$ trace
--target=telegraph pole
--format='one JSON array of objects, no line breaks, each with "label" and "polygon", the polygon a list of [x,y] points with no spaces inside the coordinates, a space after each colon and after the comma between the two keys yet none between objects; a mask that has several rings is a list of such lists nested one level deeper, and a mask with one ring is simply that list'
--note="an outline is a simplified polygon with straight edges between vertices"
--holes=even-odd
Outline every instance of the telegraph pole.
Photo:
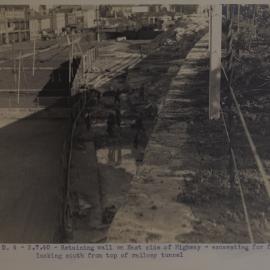
[{"label": "telegraph pole", "polygon": [[18,76],[18,80],[17,95],[17,104],[21,103],[20,102],[20,89],[21,77],[22,61],[22,48],[21,44],[22,40],[21,35],[21,29],[19,32],[19,42],[20,46],[19,59]]},{"label": "telegraph pole", "polygon": [[229,84],[227,88],[227,95],[228,99],[226,103],[228,112],[228,131],[230,139],[229,146],[229,153],[230,157],[229,164],[229,170],[231,188],[234,185],[235,181],[235,174],[233,162],[232,151],[232,135],[233,115],[232,106],[233,102],[232,97],[230,92],[230,88],[232,83],[233,73],[233,32],[232,25],[233,27],[232,14],[232,7],[231,10],[231,16],[228,18],[227,23],[227,55],[226,59],[227,61],[226,69],[229,81]]},{"label": "telegraph pole", "polygon": [[34,37],[33,51],[33,63],[32,72],[32,76],[36,75],[35,74],[35,65],[36,51],[36,40]]},{"label": "telegraph pole", "polygon": [[22,52],[20,49],[19,58],[18,75],[18,79],[17,92],[17,104],[21,103],[20,102],[20,90],[21,76],[22,60]]},{"label": "telegraph pole", "polygon": [[70,47],[69,52],[69,85],[71,83],[71,79],[72,65],[72,51],[71,53],[72,49],[72,42],[73,42],[72,40],[70,45],[69,49]]},{"label": "telegraph pole", "polygon": [[221,70],[221,49],[222,27],[222,9],[221,4],[216,4],[209,7],[211,8],[209,13],[210,17],[210,27],[209,31],[210,45],[210,63],[209,84],[209,120],[216,120],[220,118],[220,92]]},{"label": "telegraph pole", "polygon": [[16,65],[15,50],[15,42],[13,38],[12,45],[12,54],[13,66],[14,82],[16,86],[17,77],[16,79]]},{"label": "telegraph pole", "polygon": [[96,15],[97,29],[97,42],[100,42],[100,34],[99,23],[99,19],[100,15],[99,12],[99,6],[97,6],[96,11]]},{"label": "telegraph pole", "polygon": [[5,9],[4,11],[4,15],[3,18],[4,16],[5,26],[5,30],[6,34],[5,32],[6,39],[5,41],[7,45],[8,43],[9,45],[9,37],[8,24],[8,20],[6,16]]},{"label": "telegraph pole", "polygon": [[238,34],[240,31],[240,12],[241,6],[242,5],[238,4],[237,17],[237,30]]},{"label": "telegraph pole", "polygon": [[255,39],[257,35],[256,22],[257,8],[257,6],[255,5],[253,5],[253,32]]}]

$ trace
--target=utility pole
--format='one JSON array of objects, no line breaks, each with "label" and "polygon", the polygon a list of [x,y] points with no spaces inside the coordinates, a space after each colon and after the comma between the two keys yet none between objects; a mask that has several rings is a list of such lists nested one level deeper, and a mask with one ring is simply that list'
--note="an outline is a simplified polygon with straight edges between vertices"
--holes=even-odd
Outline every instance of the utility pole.
[{"label": "utility pole", "polygon": [[21,44],[22,40],[21,35],[21,29],[19,32],[19,42],[20,46],[19,59],[18,76],[18,80],[17,95],[17,104],[21,103],[20,102],[20,91],[21,77],[22,61],[22,48]]},{"label": "utility pole", "polygon": [[35,65],[36,51],[36,40],[34,37],[33,51],[33,61],[32,76],[36,75],[35,74]]},{"label": "utility pole", "polygon": [[9,37],[8,24],[8,20],[6,16],[5,9],[4,12],[4,17],[3,15],[5,23],[5,28],[6,34],[5,32],[6,39],[5,40],[6,44],[9,44]]},{"label": "utility pole", "polygon": [[228,114],[228,133],[230,138],[229,149],[230,160],[229,161],[229,171],[231,188],[234,185],[235,181],[235,174],[233,162],[233,158],[231,153],[233,152],[232,142],[232,138],[233,132],[232,133],[233,119],[233,115],[232,106],[233,102],[232,97],[230,92],[230,88],[232,83],[233,73],[233,28],[232,30],[233,23],[232,18],[232,14],[231,12],[231,17],[228,18],[227,25],[227,57],[226,62],[227,60],[226,70],[228,78],[229,79],[226,93],[227,95],[226,107],[228,111],[227,116]]},{"label": "utility pole", "polygon": [[99,6],[97,6],[96,11],[96,15],[97,29],[97,42],[100,42],[100,35],[99,22],[100,18],[98,17],[100,17],[99,10]]},{"label": "utility pole", "polygon": [[15,44],[14,44],[15,42],[13,38],[12,45],[12,53],[13,67],[14,80],[15,86],[16,84],[17,79],[16,76],[16,65],[15,50]]},{"label": "utility pole", "polygon": [[237,14],[237,33],[241,32],[240,31],[240,17],[241,5],[239,4],[236,6],[238,7]]},{"label": "utility pole", "polygon": [[212,19],[211,21],[212,12],[211,14],[212,10],[211,4],[208,9],[209,25],[209,33],[208,46],[208,50],[210,54],[211,44],[212,27]]},{"label": "utility pole", "polygon": [[69,85],[71,83],[71,79],[72,65],[72,51],[71,53],[72,49],[72,42],[73,42],[72,40],[70,45],[69,49],[70,47],[69,52]]},{"label": "utility pole", "polygon": [[210,63],[209,84],[209,120],[216,120],[220,118],[220,91],[221,69],[221,49],[222,27],[222,8],[221,4],[216,4],[209,7],[211,8],[209,13],[210,17],[210,27],[209,32],[210,32],[209,36],[210,40]]},{"label": "utility pole", "polygon": [[74,53],[74,42],[72,37],[71,50],[71,73],[72,79],[74,74],[73,75],[74,70],[73,72],[73,67]]},{"label": "utility pole", "polygon": [[226,6],[226,17],[228,21],[230,17],[230,6],[228,3]]},{"label": "utility pole", "polygon": [[19,55],[19,59],[18,74],[18,78],[17,93],[17,104],[21,103],[20,102],[20,88],[21,78],[21,74],[22,58],[22,53],[21,49]]},{"label": "utility pole", "polygon": [[257,32],[256,34],[257,31],[256,30],[256,21],[257,7],[256,5],[253,5],[253,32],[255,39],[256,37]]}]

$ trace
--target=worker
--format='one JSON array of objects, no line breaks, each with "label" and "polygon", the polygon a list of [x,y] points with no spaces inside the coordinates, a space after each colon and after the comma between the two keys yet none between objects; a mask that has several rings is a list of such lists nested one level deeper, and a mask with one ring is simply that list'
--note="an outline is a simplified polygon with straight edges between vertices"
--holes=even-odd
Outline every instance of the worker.
[{"label": "worker", "polygon": [[115,109],[115,118],[117,126],[120,127],[121,125],[121,112],[119,108],[117,106]]},{"label": "worker", "polygon": [[141,59],[143,59],[142,46],[143,45],[139,45],[139,50]]},{"label": "worker", "polygon": [[135,121],[135,125],[136,131],[134,139],[134,148],[136,148],[137,150],[139,142],[145,130],[143,123],[143,117],[141,113],[140,115],[138,115]]},{"label": "worker", "polygon": [[114,104],[116,104],[120,105],[120,98],[121,92],[119,88],[117,88],[114,95]]},{"label": "worker", "polygon": [[85,123],[86,125],[87,131],[89,131],[91,127],[91,114],[89,110],[87,110],[84,116]]},{"label": "worker", "polygon": [[101,97],[101,93],[97,90],[94,88],[92,90],[92,94],[95,99],[97,104],[100,102]]},{"label": "worker", "polygon": [[112,137],[114,134],[115,118],[114,114],[112,113],[110,113],[107,120],[107,131],[109,136]]},{"label": "worker", "polygon": [[139,96],[143,101],[144,99],[144,85],[142,85],[139,90]]}]

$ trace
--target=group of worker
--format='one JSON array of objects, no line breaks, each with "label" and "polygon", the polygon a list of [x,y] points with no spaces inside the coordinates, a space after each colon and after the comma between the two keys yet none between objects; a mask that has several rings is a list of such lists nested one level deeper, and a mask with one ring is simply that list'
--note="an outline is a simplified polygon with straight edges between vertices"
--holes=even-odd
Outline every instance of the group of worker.
[{"label": "group of worker", "polygon": [[[113,138],[115,135],[116,128],[120,129],[122,121],[121,106],[121,95],[122,93],[120,89],[116,89],[113,96],[114,100],[113,112],[109,112],[106,123],[106,130],[109,137]],[[141,140],[145,134],[145,130],[143,122],[143,116],[141,113],[136,117],[133,126],[136,129],[133,143],[135,148],[137,148]],[[97,104],[101,101],[101,96],[99,92],[95,90],[90,90],[88,94],[88,104],[93,103]],[[89,107],[87,107],[84,116],[84,118],[87,130],[90,131],[93,118]],[[144,98],[144,87],[142,86],[139,90],[139,94],[140,98]]]}]

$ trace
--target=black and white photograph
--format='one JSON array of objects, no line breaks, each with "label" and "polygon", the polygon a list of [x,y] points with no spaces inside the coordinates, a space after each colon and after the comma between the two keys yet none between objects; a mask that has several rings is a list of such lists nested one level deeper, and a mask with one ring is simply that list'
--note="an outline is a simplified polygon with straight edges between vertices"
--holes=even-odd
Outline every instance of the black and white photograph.
[{"label": "black and white photograph", "polygon": [[270,239],[270,128],[270,5],[256,4],[136,4],[75,4],[63,4],[57,0],[46,3],[38,2],[4,5],[0,3],[0,243],[269,243]]}]

